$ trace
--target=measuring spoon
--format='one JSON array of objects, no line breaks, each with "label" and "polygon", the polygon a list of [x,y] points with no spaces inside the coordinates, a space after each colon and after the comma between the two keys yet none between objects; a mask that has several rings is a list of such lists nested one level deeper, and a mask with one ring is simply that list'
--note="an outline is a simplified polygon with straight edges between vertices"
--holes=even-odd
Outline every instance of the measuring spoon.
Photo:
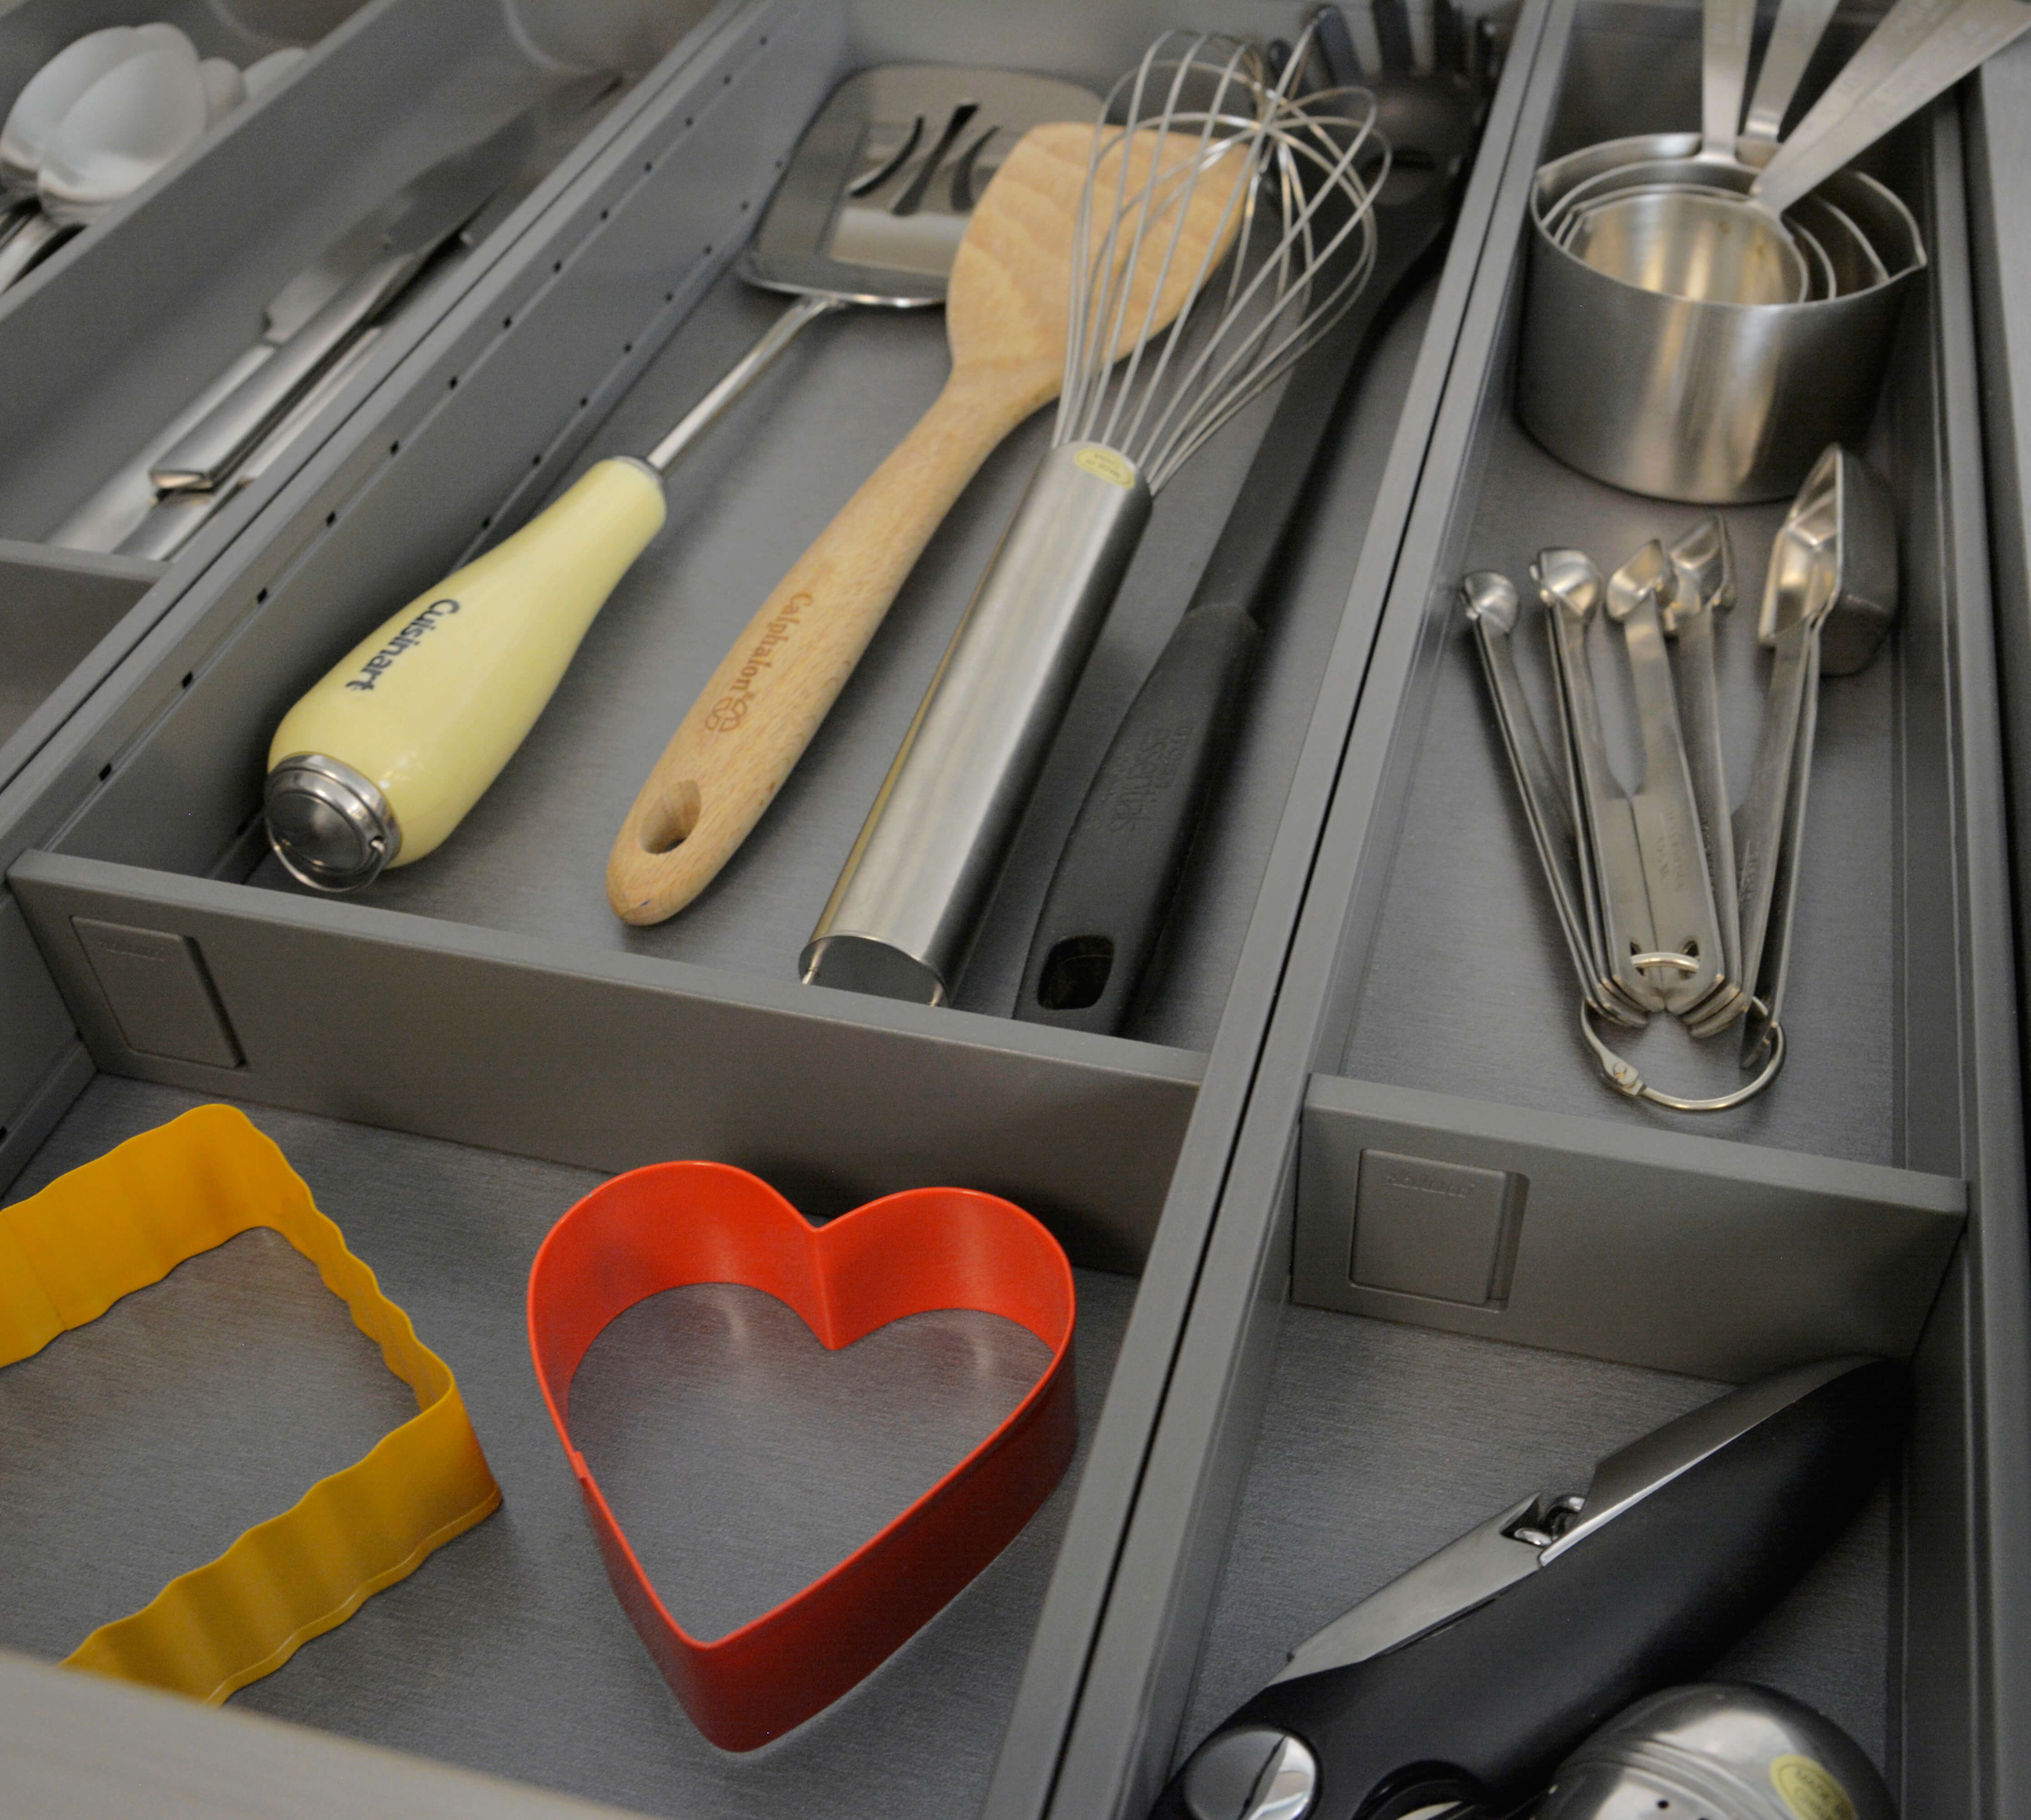
[{"label": "measuring spoon", "polygon": [[1608,763],[1586,642],[1587,626],[1604,596],[1600,569],[1584,552],[1567,547],[1541,550],[1530,572],[1551,617],[1554,656],[1587,852],[1593,863],[1601,953],[1622,994],[1645,1011],[1665,1009],[1664,994],[1634,961],[1656,950],[1642,854],[1631,805],[1615,781]]},{"label": "measuring spoon", "polygon": [[1683,1016],[1701,1005],[1725,984],[1722,941],[1659,606],[1675,589],[1674,572],[1660,543],[1653,539],[1609,577],[1607,610],[1623,630],[1638,711],[1645,766],[1643,781],[1630,801],[1655,939],[1654,957],[1642,957],[1658,978],[1665,1009]]},{"label": "measuring spoon", "polygon": [[1732,609],[1737,597],[1731,542],[1724,521],[1710,514],[1682,537],[1669,550],[1675,586],[1663,617],[1665,632],[1678,642],[1677,679],[1687,762],[1710,874],[1712,901],[1722,945],[1724,990],[1688,1027],[1697,1039],[1713,1034],[1740,1016],[1744,1006],[1738,892],[1729,800],[1723,752],[1715,649],[1716,614]]},{"label": "measuring spoon", "polygon": [[1641,1012],[1626,1006],[1607,982],[1605,965],[1596,946],[1579,874],[1584,863],[1564,790],[1552,770],[1525,696],[1510,642],[1519,605],[1517,589],[1505,575],[1483,570],[1466,576],[1461,589],[1466,615],[1474,631],[1501,737],[1582,997],[1600,1014],[1634,1028],[1647,1021]]}]

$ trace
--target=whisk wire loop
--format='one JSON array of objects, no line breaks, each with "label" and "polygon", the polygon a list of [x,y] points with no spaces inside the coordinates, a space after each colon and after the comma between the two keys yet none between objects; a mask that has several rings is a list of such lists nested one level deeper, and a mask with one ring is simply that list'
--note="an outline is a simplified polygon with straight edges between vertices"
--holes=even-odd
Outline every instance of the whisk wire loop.
[{"label": "whisk wire loop", "polygon": [[[1115,162],[1114,204],[1104,238],[1075,280],[1084,281],[1074,300],[1075,345],[1068,350],[1067,374],[1106,371],[1125,350],[1128,364],[1120,386],[1092,389],[1085,419],[1068,438],[1121,444],[1119,405],[1134,393],[1158,300],[1165,294],[1176,252],[1190,218],[1189,205],[1202,163],[1214,145],[1216,129],[1225,126],[1216,156],[1230,151],[1233,140],[1257,124],[1261,91],[1258,55],[1250,45],[1200,33],[1174,56],[1162,55],[1186,35],[1168,34],[1159,40],[1102,107],[1102,126],[1127,88],[1124,125],[1099,136],[1082,196],[1081,244],[1092,245],[1090,205],[1097,173]],[[1138,277],[1147,275],[1144,248],[1152,223],[1166,217],[1172,229],[1164,261],[1148,286],[1145,317],[1131,341],[1127,339],[1127,320]],[[1248,208],[1247,185],[1236,184],[1207,243],[1189,293],[1194,300],[1219,252],[1234,235],[1234,204]],[[1212,78],[1215,85],[1210,102],[1202,110],[1188,110],[1183,104],[1186,84]],[[1184,125],[1195,125],[1197,145],[1184,159],[1172,155],[1172,135]],[[1132,196],[1129,184],[1139,148],[1149,151],[1146,173]],[[1150,103],[1151,80],[1168,68],[1169,81],[1160,105]],[[1236,91],[1253,104],[1244,116],[1228,112]],[[1098,421],[1111,397],[1116,407],[1114,420]],[[1214,76],[1209,50],[1225,53]],[[1124,223],[1131,237],[1125,258],[1120,244]]]},{"label": "whisk wire loop", "polygon": [[[1362,89],[1333,89],[1297,99],[1296,88],[1312,47],[1309,32],[1273,81],[1253,47],[1209,34],[1172,33],[1160,39],[1109,97],[1082,195],[1075,244],[1090,249],[1072,272],[1065,378],[1054,442],[1098,442],[1127,456],[1153,492],[1247,401],[1290,367],[1353,300],[1371,272],[1376,251],[1372,200],[1388,173],[1388,150],[1376,132],[1374,99]],[[1155,329],[1187,275],[1186,301],[1160,335]]]},{"label": "whisk wire loop", "polygon": [[[1350,212],[1322,244],[1313,241],[1311,228],[1322,207],[1354,177],[1358,141],[1328,162],[1313,149],[1277,134],[1278,162],[1311,162],[1318,170],[1318,181],[1305,185],[1293,169],[1279,184],[1302,197],[1275,248],[1251,263],[1245,248],[1236,248],[1235,273],[1254,267],[1245,287],[1228,303],[1220,329],[1209,337],[1147,439],[1143,464],[1166,479],[1245,403],[1285,371],[1328,329],[1366,282],[1374,259],[1374,229],[1366,203],[1380,178],[1361,187],[1361,209]],[[1310,282],[1358,233],[1362,243],[1347,268],[1321,298],[1311,296]],[[1232,329],[1264,293],[1273,296],[1237,334]]]}]

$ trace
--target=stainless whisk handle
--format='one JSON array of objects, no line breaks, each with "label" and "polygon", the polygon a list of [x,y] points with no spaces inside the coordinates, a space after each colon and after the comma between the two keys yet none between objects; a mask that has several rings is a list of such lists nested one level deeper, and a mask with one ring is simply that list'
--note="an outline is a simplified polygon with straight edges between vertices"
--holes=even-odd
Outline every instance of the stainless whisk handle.
[{"label": "stainless whisk handle", "polygon": [[973,934],[1056,733],[1150,513],[1151,494],[1132,463],[1104,445],[1075,442],[1051,449],[1039,468],[952,642],[801,959],[805,981],[935,1005],[948,1001]]}]

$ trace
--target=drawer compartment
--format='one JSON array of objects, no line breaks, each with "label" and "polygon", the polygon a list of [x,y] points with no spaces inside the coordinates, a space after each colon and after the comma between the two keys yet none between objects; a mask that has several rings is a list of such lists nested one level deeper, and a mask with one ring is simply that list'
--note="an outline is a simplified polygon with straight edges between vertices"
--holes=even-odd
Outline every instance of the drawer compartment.
[{"label": "drawer compartment", "polygon": [[[1575,989],[1507,769],[1458,595],[1466,572],[1500,568],[1522,588],[1538,548],[1574,544],[1611,570],[1649,537],[1675,538],[1698,509],[1635,498],[1562,469],[1516,423],[1511,399],[1530,182],[1544,159],[1618,133],[1682,128],[1697,117],[1697,9],[1586,1],[1552,9],[1418,502],[1394,573],[1363,572],[1349,611],[1377,616],[1375,648],[1284,984],[1118,1572],[1120,1584],[1090,1661],[1051,1812],[1140,1815],[1187,1754],[1317,1628],[1470,1527],[1535,1492],[1581,1490],[1593,1460],[1735,1382],[1843,1352],[1908,1359],[1916,1404],[1902,1469],[1788,1598],[1713,1671],[1790,1691],[1852,1730],[1912,1814],[2003,1816],[2020,1804],[2028,1682],[2003,1639],[2025,1624],[2027,1449],[2020,1383],[2030,1311],[2009,866],[1967,211],[1970,161],[1952,98],[1880,148],[1874,166],[1919,215],[1933,263],[1907,310],[1867,453],[1895,490],[1902,554],[1902,619],[1871,670],[1824,685],[1786,1022],[1791,1057],[1762,1099],[1712,1118],[1675,1117],[1612,1092],[1580,1042]],[[1738,641],[1721,655],[1738,797],[1760,709],[1761,671]],[[1685,1093],[1735,1083],[1734,1043],[1712,1065],[1676,1040],[1640,1054],[1645,1072]],[[1744,604],[1751,618],[1779,507],[1729,509]],[[1534,602],[1519,619],[1519,664],[1539,658]]]},{"label": "drawer compartment", "polygon": [[[43,62],[79,35],[109,25],[164,19],[186,32],[199,54],[244,65],[280,47],[304,47],[304,59],[231,111],[160,174],[59,246],[0,296],[0,364],[10,377],[0,408],[0,539],[6,539],[6,612],[42,621],[46,636],[20,647],[0,710],[0,786],[13,778],[318,444],[569,180],[545,181],[638,103],[657,50],[645,41],[628,71],[591,73],[598,44],[576,68],[526,47],[511,9],[460,0],[326,0],[213,7],[30,0],[0,23],[0,93],[8,103]],[[211,510],[184,514],[174,535],[117,554],[149,508],[148,467],[178,432],[269,356],[267,304],[356,222],[442,159],[533,108],[524,157],[500,192],[244,460]],[[49,602],[95,570],[128,589],[129,611],[109,617],[99,590],[69,613]],[[663,49],[675,44],[703,6],[673,7],[661,22]]]},{"label": "drawer compartment", "polygon": [[[595,458],[650,446],[781,312],[730,268],[790,149],[837,80],[862,65],[922,56],[1067,73],[1101,87],[1171,21],[1139,6],[1013,15],[827,0],[728,0],[513,242],[317,447],[0,802],[15,972],[39,1017],[0,1146],[0,1173],[49,1169],[198,1096],[245,1103],[319,1185],[319,1157],[355,1212],[361,1255],[438,1241],[406,1229],[400,1195],[356,1196],[353,1188],[407,1168],[447,1185],[445,1232],[483,1225],[492,1182],[514,1203],[469,1283],[414,1281],[419,1328],[442,1322],[447,1362],[490,1384],[518,1503],[576,1579],[516,1560],[502,1609],[520,1682],[475,1662],[459,1720],[428,1698],[411,1712],[382,1690],[375,1609],[313,1645],[270,1684],[276,1710],[345,1735],[658,1812],[968,1812],[986,1799],[995,1763],[1048,1764],[1103,1602],[1292,931],[1373,625],[1343,614],[1356,563],[1385,562],[1403,531],[1522,94],[1520,75],[1497,88],[1452,244],[1383,334],[1317,485],[1228,768],[1183,884],[1161,977],[1123,1035],[1066,1031],[1008,1016],[1037,907],[1086,781],[1196,580],[1273,400],[1234,420],[1164,494],[1030,808],[954,1006],[933,1009],[800,984],[796,957],[1050,429],[1041,416],[1009,438],[939,531],[792,781],[716,885],[668,924],[630,930],[607,909],[602,875],[614,829],[677,718],[767,591],[936,393],[946,370],[943,325],[926,312],[852,311],[816,326],[669,478],[666,527],[612,597],[531,737],[445,848],[346,900],[303,891],[266,856],[257,815],[268,740],[284,710],[369,628],[553,498]],[[520,1289],[533,1242],[591,1176],[679,1156],[750,1168],[817,1218],[909,1186],[955,1184],[1007,1195],[1048,1225],[1079,1273],[1081,1458],[1045,1513],[922,1638],[838,1706],[753,1759],[721,1758],[675,1712],[602,1584],[520,1354]],[[619,1739],[530,1725],[527,1706],[581,1647]],[[461,1652],[460,1615],[419,1602],[414,1649]],[[494,1320],[469,1368],[453,1333],[479,1330]]]}]

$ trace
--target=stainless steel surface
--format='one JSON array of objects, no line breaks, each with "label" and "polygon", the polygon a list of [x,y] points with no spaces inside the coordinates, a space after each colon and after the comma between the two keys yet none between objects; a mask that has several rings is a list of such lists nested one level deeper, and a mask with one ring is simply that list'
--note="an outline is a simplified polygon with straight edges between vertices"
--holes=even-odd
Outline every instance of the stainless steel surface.
[{"label": "stainless steel surface", "polygon": [[1798,85],[1839,0],[1780,0],[1735,153],[1743,162],[1760,166],[1769,161]]},{"label": "stainless steel surface", "polygon": [[298,882],[319,891],[341,892],[356,889],[377,876],[401,852],[401,831],[390,807],[373,782],[339,761],[314,753],[286,757],[268,773],[263,791],[263,819],[271,845],[278,859]]},{"label": "stainless steel surface", "polygon": [[1661,620],[1660,603],[1675,587],[1675,572],[1660,544],[1653,539],[1609,577],[1606,602],[1610,617],[1621,625],[1638,713],[1644,760],[1643,781],[1631,800],[1656,950],[1693,963],[1674,967],[1660,964],[1645,969],[1658,983],[1666,1009],[1682,1016],[1695,1011],[1725,984],[1724,955]]},{"label": "stainless steel surface", "polygon": [[1896,1820],[1896,1806],[1877,1770],[1858,1745],[1831,1721],[1798,1701],[1763,1687],[1708,1683],[1671,1689],[1639,1701],[1594,1735],[1565,1762],[1536,1813],[1538,1820],[1658,1820],[1681,1811],[1711,1820]]},{"label": "stainless steel surface", "polygon": [[840,85],[805,133],[738,268],[749,282],[798,299],[649,454],[650,465],[665,474],[813,321],[848,304],[909,308],[941,305],[972,206],[1013,145],[1031,125],[1097,117],[1100,97],[1073,84],[1012,71],[896,64],[866,70]]},{"label": "stainless steel surface", "polygon": [[1742,964],[1747,979],[1761,979],[1762,953],[1775,893],[1784,827],[1784,810],[1793,778],[1806,689],[1817,673],[1817,630],[1832,597],[1829,573],[1824,563],[1808,558],[1787,584],[1768,686],[1762,732],[1744,801],[1735,813],[1733,832],[1738,875]]},{"label": "stainless steel surface", "polygon": [[1297,1648],[1270,1684],[1365,1660],[1403,1643],[1459,1616],[1538,1569],[1545,1546],[1518,1539],[1511,1532],[1542,1501],[1529,1497],[1449,1543],[1316,1632]]},{"label": "stainless steel surface", "polygon": [[1115,453],[1083,443],[1059,446],[1047,453],[945,656],[799,962],[806,981],[935,1004],[948,1001],[980,909],[992,889],[1009,839],[1150,510],[1151,491]]},{"label": "stainless steel surface", "polygon": [[[1568,162],[1579,173],[1563,185],[1555,201],[1544,211],[1547,229],[1563,237],[1571,216],[1586,203],[1628,188],[1664,184],[1686,187],[1710,187],[1743,194],[1755,175],[1735,159],[1708,154],[1691,135],[1666,135],[1615,142],[1571,155]],[[1598,161],[1587,155],[1595,151],[1612,151],[1613,155]]]},{"label": "stainless steel surface", "polygon": [[1664,991],[1633,960],[1656,949],[1634,811],[1610,769],[1586,643],[1587,625],[1604,596],[1598,567],[1582,551],[1556,548],[1540,553],[1531,572],[1551,618],[1557,677],[1586,835],[1582,852],[1590,851],[1601,953],[1619,990],[1636,1005],[1646,1011],[1665,1009]]},{"label": "stainless steel surface", "polygon": [[2031,26],[2031,9],[2021,0],[1899,0],[1781,146],[1758,180],[1757,193],[1773,211],[1782,211],[1931,99],[1949,88]]},{"label": "stainless steel surface", "polygon": [[1536,180],[1517,394],[1518,414],[1530,432],[1561,461],[1598,479],[1653,497],[1715,505],[1779,498],[1792,492],[1828,441],[1860,441],[1872,416],[1906,289],[1925,262],[1915,223],[1901,203],[1869,177],[1845,170],[1827,181],[1824,195],[1865,232],[1889,274],[1887,282],[1861,293],[1759,309],[1661,296],[1595,270],[1560,248],[1545,223],[1571,185],[1637,159],[1686,155],[1699,142],[1683,134],[1647,136],[1590,147],[1545,166]]},{"label": "stainless steel surface", "polygon": [[1858,673],[1872,661],[1894,624],[1899,610],[1899,588],[1895,502],[1884,480],[1849,449],[1837,446],[1824,451],[1782,526],[1768,572],[1758,617],[1758,636],[1765,645],[1775,644],[1783,616],[1785,596],[1816,553],[1832,565],[1832,595],[1820,632],[1822,674],[1842,677]]},{"label": "stainless steel surface", "polygon": [[1664,625],[1679,647],[1674,673],[1679,687],[1682,729],[1722,945],[1726,994],[1688,1027],[1697,1037],[1711,1035],[1740,1015],[1744,1007],[1738,904],[1730,796],[1726,778],[1715,641],[1715,615],[1733,609],[1737,598],[1731,543],[1724,520],[1709,515],[1679,539],[1669,551],[1675,584]]},{"label": "stainless steel surface", "polygon": [[1319,1786],[1318,1764],[1311,1750],[1297,1736],[1267,1728],[1251,1728],[1232,1732],[1198,1756],[1187,1774],[1182,1792],[1191,1820],[1302,1820],[1310,1811]]},{"label": "stainless steel surface", "polygon": [[813,293],[800,296],[647,456],[647,464],[660,475],[666,475],[684,453],[748,390],[800,331],[815,319],[848,306],[848,299]]},{"label": "stainless steel surface", "polygon": [[1649,1495],[1787,1406],[1849,1371],[1874,1362],[1861,1357],[1818,1360],[1770,1375],[1707,1403],[1599,1460],[1595,1468],[1578,1520],[1544,1550],[1545,1566]]},{"label": "stainless steel surface", "polygon": [[1531,714],[1510,643],[1519,606],[1517,591],[1507,576],[1494,572],[1480,572],[1467,576],[1462,586],[1466,612],[1474,632],[1505,750],[1581,992],[1603,1014],[1632,1027],[1642,1024],[1642,1013],[1626,1005],[1608,982],[1608,968],[1597,945],[1588,887],[1582,884],[1581,871],[1587,862],[1578,843],[1568,792],[1560,773],[1555,773]]},{"label": "stainless steel surface", "polygon": [[1823,639],[1815,639],[1809,644],[1790,778],[1786,792],[1763,948],[1742,1031],[1741,1056],[1745,1069],[1765,1066],[1781,1038],[1781,1022],[1802,865],[1804,830],[1817,722],[1818,687],[1822,671]]},{"label": "stainless steel surface", "polygon": [[[1314,48],[1309,31],[1273,79],[1250,41],[1191,32],[1165,33],[1109,94],[1107,131],[1095,135],[1074,231],[1063,382],[1052,448],[954,640],[801,959],[806,981],[945,1002],[1079,676],[1149,515],[1150,499],[1234,414],[1284,374],[1340,319],[1373,270],[1377,237],[1370,205],[1389,168],[1376,150],[1374,97],[1359,89],[1330,89],[1295,99]],[[1191,272],[1171,268],[1195,208],[1202,248]],[[1161,149],[1132,186],[1124,148],[1139,140]],[[1158,321],[1161,297],[1182,278],[1184,293],[1167,321]]]},{"label": "stainless steel surface", "polygon": [[1754,0],[1704,0],[1702,21],[1701,136],[1704,150],[1712,155],[1732,157],[1742,115],[1743,99],[1756,15]]},{"label": "stainless steel surface", "polygon": [[[536,138],[534,110],[521,113],[478,144],[463,148],[430,169],[374,212],[371,257],[259,367],[151,466],[151,479],[164,491],[217,487],[304,394],[360,331],[416,276],[432,254],[478,211],[527,159]],[[357,228],[341,238],[350,241],[360,234]]]},{"label": "stainless steel surface", "polygon": [[1759,843],[1742,881],[1744,965],[1750,970],[1755,1001],[1743,1034],[1743,1067],[1761,1066],[1772,1046],[1771,1027],[1779,1020],[1795,905],[1821,674],[1853,674],[1870,662],[1894,621],[1899,599],[1893,502],[1884,483],[1853,453],[1835,445],[1824,453],[1774,539],[1758,625],[1760,638],[1775,649],[1765,733],[1737,830]]},{"label": "stainless steel surface", "polygon": [[161,438],[119,473],[60,529],[53,541],[168,561],[209,519],[264,472],[300,431],[307,427],[365,363],[398,310],[361,330],[302,396],[214,487],[157,491],[150,472],[155,454],[172,446],[183,428],[205,416],[208,398],[230,389],[216,386]]},{"label": "stainless steel surface", "polygon": [[1783,218],[1797,239],[1808,237],[1823,252],[1831,267],[1828,295],[1840,295],[1866,289],[1888,282],[1890,274],[1870,240],[1853,218],[1820,194],[1802,197]]},{"label": "stainless steel surface", "polygon": [[1750,306],[1782,304],[1804,300],[1808,290],[1806,260],[1776,216],[1724,194],[1679,188],[1657,188],[1627,194],[1592,205],[1578,214],[1567,248],[1573,256],[1620,282],[1670,297]]}]

